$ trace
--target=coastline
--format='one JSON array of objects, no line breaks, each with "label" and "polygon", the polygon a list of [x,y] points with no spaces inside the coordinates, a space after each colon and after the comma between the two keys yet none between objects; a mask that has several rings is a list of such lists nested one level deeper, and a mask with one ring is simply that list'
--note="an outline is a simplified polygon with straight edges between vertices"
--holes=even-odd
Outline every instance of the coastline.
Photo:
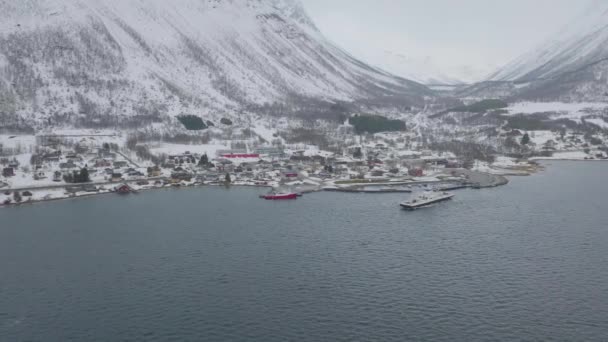
[{"label": "coastline", "polygon": [[[75,192],[69,195],[65,194],[66,188],[83,185],[95,185],[99,186],[108,185],[127,185],[133,189],[132,193],[121,196],[136,195],[141,192],[156,190],[205,187],[209,186],[220,187],[241,187],[282,190],[303,193],[310,193],[328,191],[334,191],[346,193],[362,193],[366,191],[356,191],[357,188],[368,186],[388,187],[395,186],[430,186],[434,185],[455,186],[459,188],[468,188],[481,189],[502,186],[510,183],[505,176],[475,171],[461,169],[457,171],[475,181],[469,182],[450,180],[416,180],[375,183],[354,183],[336,187],[336,181],[329,181],[325,183],[316,185],[304,184],[280,184],[276,186],[237,182],[227,185],[220,183],[206,183],[194,182],[190,184],[184,183],[143,186],[139,186],[135,183],[142,180],[135,180],[123,182],[89,183],[74,185],[65,185],[49,187],[9,189],[1,189],[0,192],[17,192],[27,191],[32,192],[52,189],[56,191],[62,191],[62,196],[32,200],[32,198],[19,202],[12,202],[8,204],[0,203],[0,208],[16,207],[63,200],[78,199],[111,194],[120,195],[115,189],[92,192]],[[411,193],[413,190],[384,190],[379,189],[368,192],[377,194],[388,193]]]},{"label": "coastline", "polygon": [[[328,191],[350,194],[365,193],[377,194],[402,193],[411,193],[413,190],[397,189],[378,189],[366,191],[361,189],[365,187],[418,186],[438,185],[455,186],[459,189],[467,188],[472,189],[485,189],[508,185],[510,177],[522,177],[534,175],[546,168],[538,162],[564,161],[573,162],[608,162],[608,160],[599,159],[571,159],[561,158],[557,159],[547,158],[532,158],[528,167],[499,167],[491,169],[493,172],[475,170],[457,169],[460,173],[465,174],[469,177],[475,177],[473,181],[468,182],[449,180],[425,181],[417,180],[376,183],[349,183],[338,185],[339,181],[330,181],[317,186],[304,184],[296,185],[280,184],[276,186],[241,183],[237,182],[227,185],[220,183],[201,183],[197,182],[189,184],[185,183],[144,186],[135,185],[139,180],[120,182],[88,183],[81,185],[94,185],[98,186],[109,185],[127,185],[135,191],[130,195],[137,195],[137,193],[156,190],[205,187],[209,186],[218,187],[240,187],[284,190],[296,188],[299,193],[310,193]],[[0,208],[17,207],[64,200],[73,200],[111,194],[118,195],[118,191],[114,190],[103,190],[96,192],[76,192],[72,194],[57,197],[32,200],[31,198],[18,203],[13,201],[9,204],[0,203]],[[0,192],[31,191],[50,189],[65,191],[69,188],[77,185],[60,185],[50,187],[7,189],[0,189]],[[147,180],[167,180],[164,178],[152,178]]]}]

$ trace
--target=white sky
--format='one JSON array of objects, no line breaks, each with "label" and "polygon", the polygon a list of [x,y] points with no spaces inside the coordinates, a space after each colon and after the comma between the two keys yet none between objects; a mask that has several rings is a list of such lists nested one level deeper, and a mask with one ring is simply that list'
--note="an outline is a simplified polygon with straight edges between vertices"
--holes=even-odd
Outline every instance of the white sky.
[{"label": "white sky", "polygon": [[372,0],[302,0],[309,14],[323,33],[331,40],[356,56],[369,60],[369,49],[386,50],[417,58],[430,56],[439,67],[451,67],[465,65],[488,65],[497,66],[505,64],[535,46],[585,10],[593,0]]}]

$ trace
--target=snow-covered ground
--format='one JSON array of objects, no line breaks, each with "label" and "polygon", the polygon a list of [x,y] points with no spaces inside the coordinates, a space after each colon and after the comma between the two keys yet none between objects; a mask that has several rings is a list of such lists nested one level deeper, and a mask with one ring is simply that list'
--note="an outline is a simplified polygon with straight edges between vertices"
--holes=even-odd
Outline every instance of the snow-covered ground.
[{"label": "snow-covered ground", "polygon": [[227,145],[215,144],[183,144],[161,143],[157,144],[153,144],[149,151],[155,154],[178,155],[183,154],[187,152],[199,154],[206,154],[210,157],[215,157],[218,150],[226,150],[231,148]]},{"label": "snow-covered ground", "polygon": [[519,102],[510,105],[507,109],[510,115],[544,113],[556,113],[559,115],[555,118],[563,118],[574,119],[578,121],[583,117],[590,114],[590,112],[596,112],[608,109],[608,103],[599,103],[587,102],[575,103],[553,102]]},{"label": "snow-covered ground", "polygon": [[585,160],[591,156],[582,151],[568,151],[566,152],[557,152],[552,155],[553,156],[548,157],[544,157],[532,158],[532,160]]}]

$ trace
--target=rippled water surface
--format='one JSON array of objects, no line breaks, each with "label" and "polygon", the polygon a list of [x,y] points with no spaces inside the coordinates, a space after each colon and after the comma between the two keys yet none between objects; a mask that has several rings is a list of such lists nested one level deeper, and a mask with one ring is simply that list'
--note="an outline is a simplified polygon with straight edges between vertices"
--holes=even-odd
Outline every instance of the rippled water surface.
[{"label": "rippled water surface", "polygon": [[258,189],[203,188],[149,192],[126,197],[112,195],[0,210],[0,341],[244,341],[290,341],[523,340],[608,341],[608,164],[553,162],[544,173],[525,178],[514,178],[509,186],[488,190],[460,190],[455,200],[414,212],[400,210],[398,205],[408,194],[364,194],[314,193],[292,202],[268,202],[257,199]]}]

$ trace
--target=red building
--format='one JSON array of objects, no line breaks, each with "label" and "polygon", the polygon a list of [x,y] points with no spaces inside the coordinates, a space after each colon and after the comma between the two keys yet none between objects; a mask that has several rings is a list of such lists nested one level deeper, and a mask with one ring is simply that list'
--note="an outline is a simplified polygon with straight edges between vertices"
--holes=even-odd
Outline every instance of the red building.
[{"label": "red building", "polygon": [[413,177],[420,177],[424,176],[424,173],[422,169],[418,168],[408,169],[408,174]]}]

